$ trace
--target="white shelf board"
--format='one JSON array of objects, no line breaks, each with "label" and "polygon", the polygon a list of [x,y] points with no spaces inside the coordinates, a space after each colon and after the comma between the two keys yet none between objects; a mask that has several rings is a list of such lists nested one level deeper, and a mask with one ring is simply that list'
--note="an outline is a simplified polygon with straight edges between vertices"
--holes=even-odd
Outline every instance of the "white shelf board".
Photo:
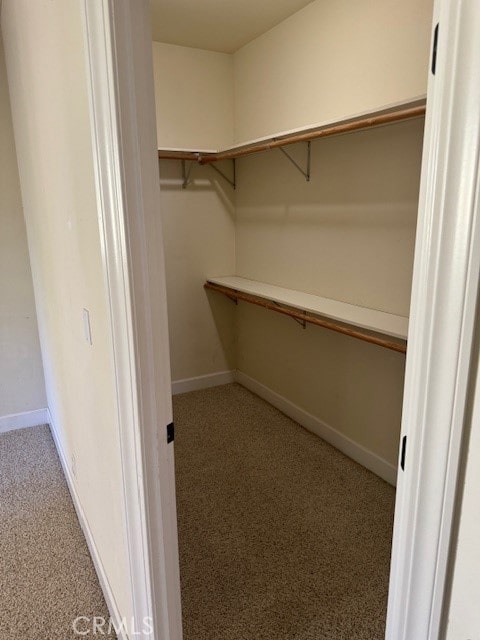
[{"label": "white shelf board", "polygon": [[226,276],[224,277],[208,278],[208,282],[262,298],[339,321],[357,327],[406,340],[408,331],[408,317],[396,315],[339,301],[265,283],[250,280],[236,276]]},{"label": "white shelf board", "polygon": [[301,134],[307,132],[312,132],[329,127],[335,126],[373,117],[387,114],[395,111],[426,105],[426,93],[411,99],[383,105],[373,109],[360,112],[353,114],[345,114],[340,117],[319,122],[284,131],[278,132],[243,142],[236,142],[229,150],[233,150],[260,143],[296,134]]},{"label": "white shelf board", "polygon": [[191,153],[207,154],[212,153],[218,153],[218,149],[211,149],[185,148],[167,147],[159,146],[158,151],[170,152]]},{"label": "white shelf board", "polygon": [[366,118],[382,115],[398,110],[411,108],[425,105],[427,95],[423,94],[406,100],[378,106],[377,108],[353,114],[346,114],[341,117],[311,124],[292,129],[270,134],[250,140],[240,142],[236,142],[230,147],[213,150],[204,150],[185,148],[173,148],[159,147],[158,151],[169,151],[195,153],[222,153],[228,151],[233,151],[244,147],[287,136],[294,134],[299,134],[314,131],[328,127],[347,123]]}]

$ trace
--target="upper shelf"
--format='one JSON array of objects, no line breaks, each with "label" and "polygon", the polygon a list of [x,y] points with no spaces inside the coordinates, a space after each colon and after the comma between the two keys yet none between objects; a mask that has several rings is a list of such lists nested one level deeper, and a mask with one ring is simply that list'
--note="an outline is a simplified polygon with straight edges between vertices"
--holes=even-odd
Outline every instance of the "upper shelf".
[{"label": "upper shelf", "polygon": [[340,120],[325,123],[287,133],[282,133],[275,136],[241,144],[225,150],[215,151],[168,149],[158,149],[158,159],[198,161],[202,165],[230,159],[234,159],[300,142],[308,142],[319,138],[343,134],[351,132],[394,123],[420,117],[425,114],[426,98],[420,98],[408,102],[386,107]]},{"label": "upper shelf", "polygon": [[[408,318],[335,300],[280,287],[235,276],[209,278],[207,282],[207,287],[227,294],[227,290],[235,293],[239,292],[278,304],[328,318],[338,322],[403,340],[407,340],[408,326]],[[367,340],[400,351],[405,351],[404,345],[400,348],[396,345],[390,345],[381,341],[380,340]],[[366,336],[356,335],[354,336],[365,340]],[[246,298],[249,303],[254,301]]]}]

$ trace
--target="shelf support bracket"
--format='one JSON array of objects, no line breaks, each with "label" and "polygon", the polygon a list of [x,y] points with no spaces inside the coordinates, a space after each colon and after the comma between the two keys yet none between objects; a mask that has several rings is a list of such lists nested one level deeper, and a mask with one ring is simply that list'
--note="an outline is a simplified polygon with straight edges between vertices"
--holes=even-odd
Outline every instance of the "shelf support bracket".
[{"label": "shelf support bracket", "polygon": [[[307,325],[306,319],[300,319],[292,316],[292,320],[299,324],[305,329],[306,329]],[[282,309],[282,305],[277,302],[272,300],[272,303],[276,306]],[[304,317],[308,313],[304,310],[303,311]]]},{"label": "shelf support bracket", "polygon": [[216,164],[210,163],[211,168],[213,169],[225,179],[233,188],[234,189],[236,189],[236,164],[235,159],[232,159],[233,177],[233,179],[231,179],[218,168],[218,167],[214,165]]},{"label": "shelf support bracket", "polygon": [[[303,327],[303,329],[306,329],[307,325],[305,318],[304,320],[303,320],[293,317],[292,318],[292,319]],[[303,311],[303,314],[306,315],[306,311]]]},{"label": "shelf support bracket", "polygon": [[188,170],[186,168],[186,162],[185,160],[181,160],[182,166],[182,189],[186,189],[188,186],[192,169],[194,164],[197,164],[193,161],[191,161]]},{"label": "shelf support bracket", "polygon": [[189,183],[189,181],[191,173],[193,166],[194,162],[191,162],[189,167],[187,171],[186,166],[186,162],[185,160],[181,160],[182,168],[182,189],[186,189]]},{"label": "shelf support bracket", "polygon": [[225,294],[227,298],[231,300],[237,307],[238,305],[238,298],[237,296],[233,294],[231,295]]},{"label": "shelf support bracket", "polygon": [[278,147],[279,149],[297,169],[305,178],[308,183],[310,181],[311,165],[311,141],[307,141],[307,166],[306,171],[302,168],[290,154],[286,151],[284,147]]}]

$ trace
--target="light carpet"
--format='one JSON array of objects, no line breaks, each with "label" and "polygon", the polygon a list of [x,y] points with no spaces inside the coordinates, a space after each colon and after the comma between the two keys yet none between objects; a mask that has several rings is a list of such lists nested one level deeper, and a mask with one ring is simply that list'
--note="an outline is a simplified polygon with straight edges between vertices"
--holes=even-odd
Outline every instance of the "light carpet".
[{"label": "light carpet", "polygon": [[285,416],[270,405],[237,384],[233,384],[174,397],[176,432],[175,444],[179,534],[184,628],[184,640],[380,640],[384,638],[395,490],[379,478]]},{"label": "light carpet", "polygon": [[[13,431],[0,435],[0,640],[66,640],[84,637],[75,634],[71,625],[77,616],[100,616],[108,619],[109,614],[85,540],[77,518],[48,426]],[[81,631],[89,630],[92,637],[92,627],[83,622],[77,627]]]}]

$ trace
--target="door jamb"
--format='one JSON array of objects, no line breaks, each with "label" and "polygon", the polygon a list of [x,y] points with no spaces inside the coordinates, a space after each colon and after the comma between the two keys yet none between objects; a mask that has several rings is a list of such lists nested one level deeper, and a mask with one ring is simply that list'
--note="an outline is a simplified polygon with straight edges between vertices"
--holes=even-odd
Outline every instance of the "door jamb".
[{"label": "door jamb", "polygon": [[480,269],[480,188],[478,175],[480,154],[480,6],[477,0],[437,0],[435,4],[433,28],[439,23],[436,69],[429,77],[425,137],[410,320],[401,438],[408,437],[405,471],[398,471],[397,494],[386,636],[388,640],[437,640],[443,635],[442,615],[447,605],[445,597],[462,437],[466,412]]}]

